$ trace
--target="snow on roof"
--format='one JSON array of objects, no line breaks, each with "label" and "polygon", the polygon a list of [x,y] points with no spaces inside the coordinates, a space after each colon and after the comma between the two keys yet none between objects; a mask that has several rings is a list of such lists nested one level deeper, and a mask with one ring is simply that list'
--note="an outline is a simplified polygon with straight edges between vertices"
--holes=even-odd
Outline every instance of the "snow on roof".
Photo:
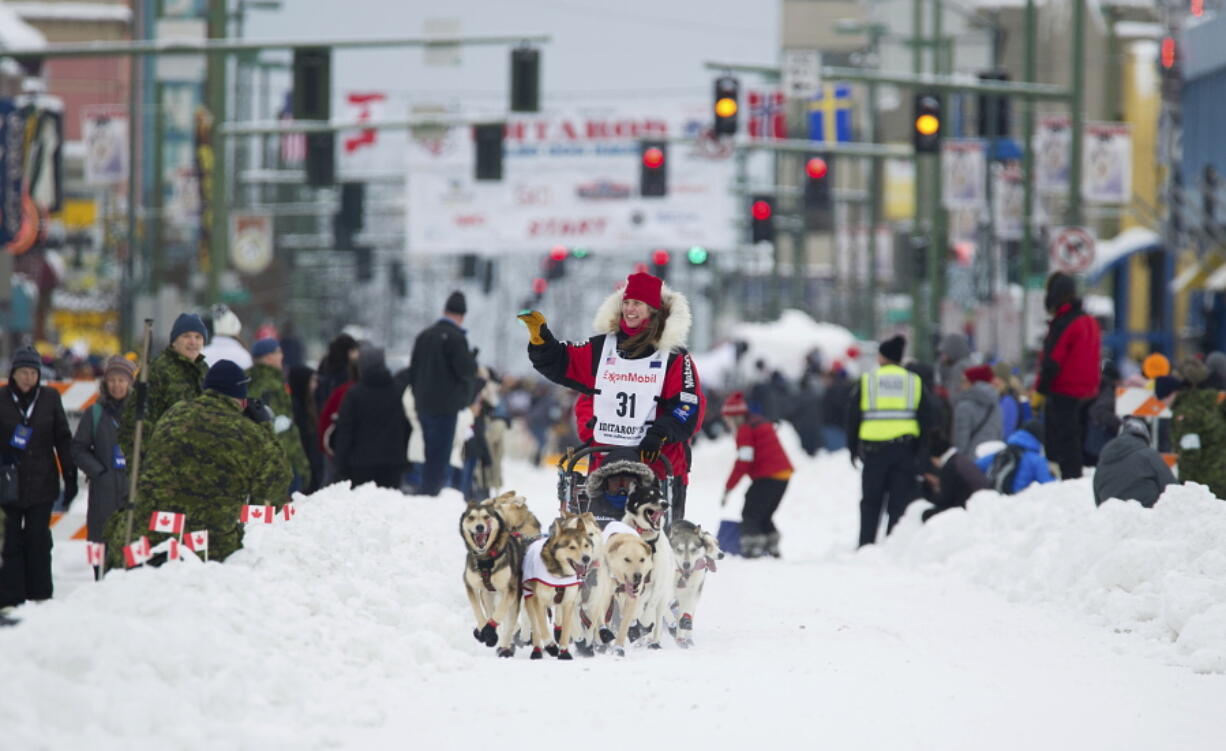
[{"label": "snow on roof", "polygon": [[796,378],[804,371],[806,355],[815,349],[820,351],[823,365],[828,366],[836,360],[848,362],[847,349],[856,343],[856,337],[846,328],[830,323],[818,322],[802,311],[791,309],[784,310],[777,321],[762,323],[741,323],[733,327],[729,338],[746,341],[748,349],[742,359],[742,366],[752,368],[757,359],[763,360],[769,368],[779,370],[789,377]]},{"label": "snow on roof", "polygon": [[1115,262],[1142,249],[1162,244],[1162,238],[1150,228],[1133,227],[1108,240],[1101,240],[1096,243],[1095,256],[1085,276],[1094,281],[1100,276]]},{"label": "snow on roof", "polygon": [[132,17],[131,9],[124,5],[81,2],[7,2],[6,5],[24,19],[47,21],[69,21],[130,23]]},{"label": "snow on roof", "polygon": [[7,49],[16,49],[41,48],[46,46],[47,42],[45,36],[39,31],[24,21],[13,8],[13,4],[0,3],[0,48]]}]

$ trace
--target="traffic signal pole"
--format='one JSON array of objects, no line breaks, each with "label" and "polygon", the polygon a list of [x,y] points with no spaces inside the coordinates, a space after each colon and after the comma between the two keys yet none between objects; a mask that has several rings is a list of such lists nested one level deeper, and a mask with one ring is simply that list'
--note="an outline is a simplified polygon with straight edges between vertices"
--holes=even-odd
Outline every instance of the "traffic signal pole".
[{"label": "traffic signal pole", "polygon": [[[228,260],[228,210],[226,198],[227,166],[225,145],[219,127],[226,120],[227,98],[227,67],[229,59],[227,55],[210,55],[207,60],[206,104],[213,121],[209,131],[209,140],[212,157],[212,174],[202,174],[200,179],[209,181],[207,211],[203,218],[207,223],[209,246],[209,258],[207,278],[207,300],[209,304],[220,303],[220,274]],[[209,40],[224,40],[227,35],[227,3],[214,1],[209,4],[207,23]],[[210,166],[202,163],[202,170]]]},{"label": "traffic signal pole", "polygon": [[[1023,150],[1024,213],[1021,255],[1021,278],[1023,290],[1022,301],[1022,319],[1020,329],[1021,344],[1019,349],[1024,359],[1027,345],[1026,329],[1030,318],[1030,280],[1033,273],[1034,239],[1033,213],[1034,209],[1034,161],[1033,148],[1035,124],[1033,100],[1027,98],[1024,102],[1023,117],[1023,138],[1026,146]],[[1036,76],[1037,10],[1035,0],[1026,0],[1024,19],[1024,47],[1023,74],[1027,83],[1033,82]]]}]

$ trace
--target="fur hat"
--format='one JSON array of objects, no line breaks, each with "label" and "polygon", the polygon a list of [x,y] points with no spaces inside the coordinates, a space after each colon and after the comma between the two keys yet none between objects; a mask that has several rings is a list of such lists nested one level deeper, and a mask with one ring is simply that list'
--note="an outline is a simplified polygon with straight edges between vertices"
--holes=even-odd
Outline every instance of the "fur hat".
[{"label": "fur hat", "polygon": [[972,383],[982,382],[989,383],[993,380],[994,376],[992,368],[987,365],[979,365],[966,368],[963,373],[964,377]]},{"label": "fur hat", "polygon": [[136,364],[125,357],[117,354],[110,357],[106,360],[103,372],[104,379],[113,373],[117,373],[125,376],[131,381],[135,380],[137,369]]},{"label": "fur hat", "polygon": [[589,474],[586,484],[587,493],[591,500],[602,496],[604,483],[610,476],[618,474],[630,474],[635,476],[640,486],[649,486],[655,483],[655,475],[651,468],[639,461],[639,454],[636,449],[628,447],[618,447],[609,452],[600,466]]},{"label": "fur hat", "polygon": [[663,280],[646,272],[637,272],[628,276],[626,286],[623,293],[623,299],[638,300],[657,310],[661,308]]},{"label": "fur hat", "polygon": [[1159,399],[1165,399],[1173,393],[1177,391],[1183,386],[1183,382],[1179,378],[1169,375],[1164,375],[1155,379],[1155,396]]},{"label": "fur hat", "polygon": [[268,337],[256,341],[253,345],[251,351],[252,358],[259,358],[277,352],[280,348],[278,340],[274,338]]},{"label": "fur hat", "polygon": [[194,332],[198,333],[207,340],[208,336],[206,328],[200,316],[192,313],[181,313],[176,319],[172,327],[169,341],[172,343],[181,335],[188,332]]},{"label": "fur hat", "polygon": [[462,291],[456,290],[449,295],[444,306],[444,312],[459,315],[466,315],[467,311],[466,299]]},{"label": "fur hat", "polygon": [[251,380],[238,365],[231,361],[223,359],[219,361],[208,370],[203,383],[203,389],[217,392],[236,399],[247,399],[247,386]]},{"label": "fur hat", "polygon": [[900,334],[884,341],[879,346],[879,352],[882,357],[891,362],[896,363],[901,363],[906,345],[906,340],[904,336]]},{"label": "fur hat", "polygon": [[213,332],[215,336],[237,337],[241,333],[242,325],[240,319],[229,307],[223,304],[217,304],[211,310],[213,325]]},{"label": "fur hat", "polygon": [[1171,367],[1169,360],[1162,353],[1152,353],[1143,360],[1142,365],[1142,372],[1145,378],[1152,379],[1162,376],[1170,375]]},{"label": "fur hat", "polygon": [[749,410],[742,391],[732,392],[723,404],[721,411],[722,416],[726,417],[747,415]]}]

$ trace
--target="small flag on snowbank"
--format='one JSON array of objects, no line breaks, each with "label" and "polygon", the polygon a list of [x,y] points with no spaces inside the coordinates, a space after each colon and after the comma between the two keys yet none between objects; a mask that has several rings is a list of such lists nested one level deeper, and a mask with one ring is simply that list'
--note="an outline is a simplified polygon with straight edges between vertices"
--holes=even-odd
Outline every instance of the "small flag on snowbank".
[{"label": "small flag on snowbank", "polygon": [[101,543],[87,542],[86,548],[88,564],[92,566],[103,566],[105,559],[105,544]]},{"label": "small flag on snowbank", "polygon": [[147,537],[143,536],[134,542],[124,547],[124,555],[126,567],[131,568],[142,564],[148,561],[152,556],[150,545]]},{"label": "small flag on snowbank", "polygon": [[208,530],[201,530],[188,533],[184,538],[184,545],[189,549],[195,552],[206,552],[208,549]]},{"label": "small flag on snowbank", "polygon": [[287,503],[281,508],[282,515],[285,521],[288,521],[292,519],[296,513],[296,509],[293,503]]},{"label": "small flag on snowbank", "polygon": [[150,550],[150,554],[165,552],[169,561],[175,561],[180,559],[180,544],[178,540],[174,538],[167,538]]},{"label": "small flag on snowbank", "polygon": [[256,523],[263,522],[269,524],[273,524],[275,513],[272,507],[268,505],[243,505],[240,517],[240,522],[245,523]]},{"label": "small flag on snowbank", "polygon": [[150,531],[164,532],[174,534],[181,534],[184,528],[185,520],[185,514],[179,513],[154,511],[151,516],[149,526]]}]

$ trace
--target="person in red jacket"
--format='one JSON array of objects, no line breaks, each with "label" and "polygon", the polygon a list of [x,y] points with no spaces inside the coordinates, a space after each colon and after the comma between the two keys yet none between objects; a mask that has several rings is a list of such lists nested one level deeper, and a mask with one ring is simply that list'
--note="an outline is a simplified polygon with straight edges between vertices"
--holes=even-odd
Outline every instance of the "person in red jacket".
[{"label": "person in red jacket", "polygon": [[736,461],[727,481],[721,504],[725,504],[729,494],[746,474],[751,478],[751,484],[746,494],[742,515],[741,549],[743,557],[754,558],[767,554],[776,558],[780,556],[779,545],[780,535],[773,522],[773,516],[784,494],[794,469],[780,443],[773,424],[762,416],[750,414],[743,393],[735,392],[725,401],[721,414],[734,431],[737,451]]},{"label": "person in red jacket", "polygon": [[[595,335],[582,342],[560,343],[550,331],[540,311],[520,313],[519,317],[530,330],[529,358],[536,370],[550,380],[581,393],[574,409],[580,438],[593,445],[636,447],[643,463],[649,465],[660,479],[666,475],[661,455],[667,457],[673,469],[672,521],[684,518],[690,452],[689,441],[702,424],[706,402],[694,363],[684,346],[691,324],[690,308],[684,296],[666,286],[660,278],[641,272],[633,274],[599,306],[594,322]],[[593,456],[592,470],[599,465],[599,454]]]},{"label": "person in red jacket", "polygon": [[1044,444],[1048,459],[1059,465],[1062,479],[1082,477],[1082,446],[1084,433],[1081,415],[1083,405],[1098,395],[1101,375],[1101,332],[1097,321],[1083,311],[1081,301],[1076,295],[1076,281],[1067,274],[1056,272],[1049,277],[1044,306],[1051,317],[1041,353],[1037,391],[1045,396],[1044,417]]}]

